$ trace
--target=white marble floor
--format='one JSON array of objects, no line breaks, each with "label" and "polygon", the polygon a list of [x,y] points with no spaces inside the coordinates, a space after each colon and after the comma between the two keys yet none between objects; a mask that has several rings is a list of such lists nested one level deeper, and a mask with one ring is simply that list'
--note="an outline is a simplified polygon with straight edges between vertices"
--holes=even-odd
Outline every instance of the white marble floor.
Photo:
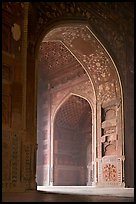
[{"label": "white marble floor", "polygon": [[108,196],[106,195],[112,196],[129,197],[134,197],[134,188],[114,188],[116,187],[112,188],[101,187],[84,186],[48,186],[37,186],[37,190],[49,193],[54,193],[69,194],[86,195],[97,195]]}]

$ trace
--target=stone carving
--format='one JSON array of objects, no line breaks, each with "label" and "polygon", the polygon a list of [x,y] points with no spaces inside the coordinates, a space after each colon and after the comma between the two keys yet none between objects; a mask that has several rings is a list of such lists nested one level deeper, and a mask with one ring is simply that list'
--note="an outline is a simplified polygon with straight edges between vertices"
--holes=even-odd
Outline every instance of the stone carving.
[{"label": "stone carving", "polygon": [[31,167],[30,169],[31,163],[31,150],[30,145],[24,145],[24,163],[25,161],[24,169],[25,167],[24,172],[24,179],[26,183],[27,186],[29,186],[29,184],[31,176],[31,171],[30,173]]},{"label": "stone carving", "polygon": [[112,156],[107,156],[102,158],[102,159],[99,160],[99,184],[103,186],[124,186],[123,181],[122,166],[123,158],[122,156],[110,155]]},{"label": "stone carving", "polygon": [[35,184],[36,185],[35,181],[36,169],[36,161],[35,163],[36,153],[37,145],[30,143],[25,144],[23,141],[22,146],[22,158],[23,164],[21,164],[21,170],[22,176],[22,180],[25,186],[25,189],[34,189],[36,188]]},{"label": "stone carving", "polygon": [[[116,131],[117,127],[116,120],[116,105],[110,104],[110,106],[103,108],[102,109],[102,136],[101,140],[102,144],[102,156],[118,155],[117,154],[117,150],[116,152],[117,146],[116,148],[118,138],[117,135]],[[119,146],[118,147],[119,149]]]},{"label": "stone carving", "polygon": [[113,127],[109,127],[105,128],[103,134],[112,134],[116,132],[116,126],[111,126]]},{"label": "stone carving", "polygon": [[116,142],[113,143],[112,141],[112,144],[108,144],[105,148],[105,154],[104,152],[105,156],[113,155],[116,155],[116,147],[114,143]]},{"label": "stone carving", "polygon": [[108,165],[108,163],[104,165],[103,168],[103,179],[107,182],[116,182],[117,180],[117,173],[116,166],[114,164],[110,164],[110,162]]},{"label": "stone carving", "polygon": [[19,170],[18,165],[18,154],[19,154],[18,150],[19,140],[17,135],[15,133],[12,137],[12,142],[11,146],[12,144],[11,151],[11,181],[14,187],[15,186],[16,186],[18,179]]}]

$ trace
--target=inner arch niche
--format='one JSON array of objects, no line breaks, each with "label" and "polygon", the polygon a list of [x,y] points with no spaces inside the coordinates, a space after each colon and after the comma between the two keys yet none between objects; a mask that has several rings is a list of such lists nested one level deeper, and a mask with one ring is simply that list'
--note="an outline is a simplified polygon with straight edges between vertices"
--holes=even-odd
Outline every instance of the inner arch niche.
[{"label": "inner arch niche", "polygon": [[53,185],[62,186],[68,186],[72,185],[77,186],[83,186],[87,185],[89,181],[88,174],[88,167],[92,162],[92,123],[92,113],[91,108],[88,102],[84,99],[80,97],[75,95],[71,95],[61,106],[57,112],[55,118],[54,123],[53,146]]}]

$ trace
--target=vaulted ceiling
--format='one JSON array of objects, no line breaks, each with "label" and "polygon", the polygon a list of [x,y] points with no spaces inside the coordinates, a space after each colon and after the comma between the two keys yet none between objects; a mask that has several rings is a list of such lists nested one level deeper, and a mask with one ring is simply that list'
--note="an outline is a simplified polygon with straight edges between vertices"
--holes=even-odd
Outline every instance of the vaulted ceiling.
[{"label": "vaulted ceiling", "polygon": [[[52,39],[47,35],[44,39],[40,46],[39,59],[40,81],[46,82],[51,85],[50,86],[52,89],[60,84],[62,85],[66,83],[70,80],[76,80],[77,78],[81,78],[85,76],[86,74],[82,66],[62,41],[58,40],[54,40]],[[80,97],[72,95],[62,106],[61,106],[57,114],[56,118],[56,122],[57,126],[66,128],[71,129],[75,129],[83,126],[85,121],[87,121],[88,117],[90,117],[90,124],[91,122],[91,109],[87,101]],[[64,34],[61,32],[60,30],[61,34]]]},{"label": "vaulted ceiling", "polygon": [[[114,68],[112,63],[104,50],[101,45],[97,40],[92,34],[86,25],[79,25],[81,24],[73,26],[63,26],[55,29],[51,31],[46,35],[41,44],[40,48],[39,59],[40,81],[46,82],[51,89],[55,89],[58,85],[62,85],[66,83],[70,80],[76,80],[78,75],[78,78],[83,78],[86,74],[86,80],[90,80],[87,77],[87,73],[83,67],[86,67],[91,74],[97,89],[99,88],[99,84],[106,84],[109,79],[110,83],[116,78],[112,76],[112,71]],[[87,102],[88,108],[85,108],[86,104],[85,100],[73,96],[61,107],[58,115],[57,116],[57,124],[62,127],[69,128],[76,128],[83,125],[84,121],[86,121],[90,110],[88,103]],[[113,89],[113,93],[111,97],[114,98],[114,89],[114,80],[112,85],[111,90]],[[107,92],[106,97],[109,97],[108,92],[109,88],[105,91]],[[114,72],[113,71],[114,76],[116,76]],[[44,89],[45,92],[45,86]]]},{"label": "vaulted ceiling", "polygon": [[41,77],[44,77],[44,80],[47,80],[49,84],[50,83],[52,88],[58,83],[56,80],[62,81],[60,82],[63,83],[67,82],[70,78],[78,77],[77,76],[85,74],[85,71],[76,59],[70,52],[66,47],[61,41],[46,41],[42,42],[40,49],[39,58],[39,67],[41,74],[42,72]]},{"label": "vaulted ceiling", "polygon": [[[40,82],[43,81],[43,83],[47,82],[51,89],[55,89],[58,85],[62,85],[70,81],[75,80],[84,77],[86,77],[87,82],[89,80],[81,62],[80,63],[73,53],[74,47],[70,47],[71,49],[68,48],[64,42],[63,44],[63,39],[59,40],[59,36],[62,36],[68,40],[70,39],[70,35],[65,37],[65,34],[70,32],[76,39],[76,33],[74,33],[72,27],[67,28],[62,26],[55,32],[53,31],[48,33],[44,38],[41,44],[39,52],[39,62]],[[60,128],[75,129],[83,128],[86,122],[87,125],[89,120],[89,126],[91,129],[91,108],[88,102],[84,99],[80,97],[72,95],[67,101],[63,103],[57,113],[56,120],[56,125],[60,127]],[[82,31],[77,34],[78,41],[72,44],[79,47],[78,51],[81,55],[90,53],[90,51],[92,55],[96,49],[95,44],[90,44],[86,41],[82,42],[80,38],[80,34],[82,37]],[[78,30],[78,26],[76,29]],[[60,90],[61,92],[61,87]]]},{"label": "vaulted ceiling", "polygon": [[88,102],[84,99],[80,97],[72,95],[60,108],[58,111],[56,116],[56,120],[55,120],[58,127],[62,127],[72,129],[82,128],[87,121],[88,117],[90,120],[90,125],[89,125],[91,128],[91,120],[92,114],[90,106]]}]

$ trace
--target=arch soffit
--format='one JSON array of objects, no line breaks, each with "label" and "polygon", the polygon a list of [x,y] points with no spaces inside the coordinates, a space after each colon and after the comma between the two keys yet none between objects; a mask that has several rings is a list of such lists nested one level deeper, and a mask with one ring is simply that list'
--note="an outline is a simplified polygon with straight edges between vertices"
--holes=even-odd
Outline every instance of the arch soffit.
[{"label": "arch soffit", "polygon": [[104,103],[104,102],[108,102],[111,100],[115,100],[116,98],[120,98],[121,94],[122,94],[120,77],[119,76],[116,66],[113,61],[111,57],[107,51],[101,43],[85,23],[77,23],[73,24],[65,24],[61,26],[52,28],[45,36],[42,41],[61,41],[66,47],[74,56],[77,60],[82,66],[86,72],[94,88],[94,90],[97,100],[98,100]]},{"label": "arch soffit", "polygon": [[71,92],[71,93],[68,94],[64,97],[63,98],[60,102],[59,100],[59,103],[56,107],[54,112],[52,116],[52,121],[55,121],[56,116],[59,111],[59,110],[63,104],[65,104],[68,99],[72,96],[76,96],[81,98],[88,102],[89,105],[91,109],[92,113],[93,116],[94,114],[94,109],[93,105],[90,100],[89,100],[85,97],[81,95],[76,94]]}]

